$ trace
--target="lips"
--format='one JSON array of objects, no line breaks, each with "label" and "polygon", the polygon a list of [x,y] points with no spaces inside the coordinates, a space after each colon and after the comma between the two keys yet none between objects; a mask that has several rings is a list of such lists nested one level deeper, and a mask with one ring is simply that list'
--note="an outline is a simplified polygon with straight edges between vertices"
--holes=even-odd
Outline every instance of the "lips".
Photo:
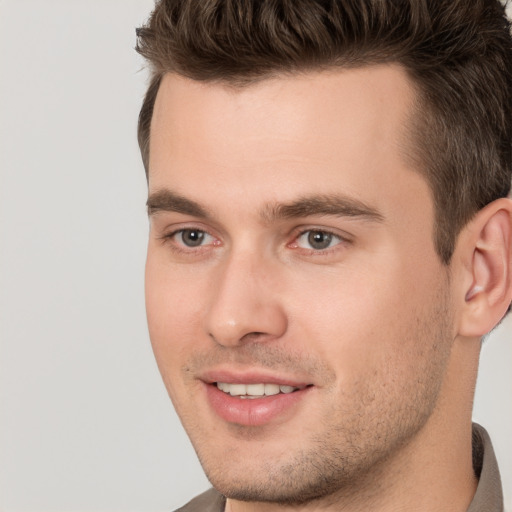
[{"label": "lips", "polygon": [[209,374],[207,378],[202,379],[205,385],[207,402],[217,417],[229,423],[245,426],[261,426],[277,421],[282,422],[290,418],[300,410],[302,404],[313,388],[312,384],[306,384],[289,379],[267,375],[248,374],[244,375],[235,375],[227,372]]}]

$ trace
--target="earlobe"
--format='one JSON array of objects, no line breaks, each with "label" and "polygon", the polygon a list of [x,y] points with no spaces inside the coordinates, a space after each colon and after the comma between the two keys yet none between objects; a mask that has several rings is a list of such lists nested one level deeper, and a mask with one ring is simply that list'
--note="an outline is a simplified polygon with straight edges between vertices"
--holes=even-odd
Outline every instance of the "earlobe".
[{"label": "earlobe", "polygon": [[495,327],[506,313],[512,299],[512,201],[508,199],[500,199],[488,205],[478,213],[465,229],[468,233],[465,244],[467,266],[465,282],[466,286],[463,291],[464,297],[459,334],[470,337],[480,337],[486,334]]}]

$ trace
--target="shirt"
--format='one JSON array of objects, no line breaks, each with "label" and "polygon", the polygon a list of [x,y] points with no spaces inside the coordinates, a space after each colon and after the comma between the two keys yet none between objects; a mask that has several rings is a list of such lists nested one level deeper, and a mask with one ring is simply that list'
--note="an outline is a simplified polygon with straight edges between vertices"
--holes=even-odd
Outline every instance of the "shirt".
[{"label": "shirt", "polygon": [[[476,492],[467,512],[503,512],[504,508],[501,481],[497,462],[490,438],[485,429],[477,424],[473,424],[472,440],[473,460],[473,466],[475,473],[479,480]],[[174,512],[224,512],[226,498],[214,489],[210,489],[195,498],[183,507],[179,508]]]}]

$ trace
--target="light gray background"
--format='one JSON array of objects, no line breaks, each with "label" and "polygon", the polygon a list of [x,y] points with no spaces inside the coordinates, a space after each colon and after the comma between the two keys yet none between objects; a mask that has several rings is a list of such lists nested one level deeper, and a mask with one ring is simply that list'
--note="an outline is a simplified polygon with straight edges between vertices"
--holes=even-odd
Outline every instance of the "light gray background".
[{"label": "light gray background", "polygon": [[[169,402],[152,356],[145,323],[143,296],[143,265],[148,226],[144,206],[146,187],[136,141],[136,120],[147,77],[134,50],[135,28],[148,16],[153,4],[151,0],[0,0],[0,481],[0,511],[170,511],[209,486]],[[474,417],[491,431],[501,465],[509,505],[512,509],[512,319],[508,319],[484,346]]]}]

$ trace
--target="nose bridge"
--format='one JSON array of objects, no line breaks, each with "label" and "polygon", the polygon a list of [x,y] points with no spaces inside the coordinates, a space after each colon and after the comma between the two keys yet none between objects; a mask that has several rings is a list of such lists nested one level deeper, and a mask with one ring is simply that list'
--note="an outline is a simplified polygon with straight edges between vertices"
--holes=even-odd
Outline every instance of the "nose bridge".
[{"label": "nose bridge", "polygon": [[212,295],[206,318],[206,331],[217,343],[227,346],[233,346],[243,342],[250,335],[257,335],[257,339],[264,340],[279,337],[286,331],[287,323],[286,316],[279,299],[279,294],[274,277],[275,263],[267,256],[247,249],[238,251],[231,251],[229,255],[221,265],[212,288]]}]

